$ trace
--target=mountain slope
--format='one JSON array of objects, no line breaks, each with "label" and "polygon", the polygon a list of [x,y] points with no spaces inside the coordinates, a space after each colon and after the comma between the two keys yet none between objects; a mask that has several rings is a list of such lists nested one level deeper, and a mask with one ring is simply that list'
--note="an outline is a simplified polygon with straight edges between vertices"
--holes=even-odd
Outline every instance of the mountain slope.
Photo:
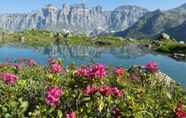
[{"label": "mountain slope", "polygon": [[186,20],[184,23],[176,27],[170,29],[165,32],[167,33],[175,38],[180,41],[185,41],[186,43]]},{"label": "mountain slope", "polygon": [[180,25],[185,21],[186,17],[186,4],[183,5],[177,8],[166,11],[162,11],[158,10],[151,12],[150,12],[146,14],[137,21],[133,26],[126,30],[121,32],[116,33],[116,35],[118,35],[128,37],[140,38],[141,37],[150,37],[158,34],[172,28],[176,27]]},{"label": "mountain slope", "polygon": [[110,30],[118,31],[126,29],[131,26],[141,17],[147,12],[149,12],[147,10],[139,7],[133,6],[123,6],[119,7],[112,11],[104,11],[101,6],[97,6],[92,8],[88,8],[83,4],[78,4],[71,6],[64,4],[62,9],[60,9],[52,5],[49,5],[39,10],[28,13],[22,14],[6,14],[0,15],[0,27],[12,31],[21,31],[27,29],[35,28],[36,29],[47,29],[53,31],[64,31],[68,30],[72,32],[79,33],[86,33],[88,34],[93,32],[112,31]]}]

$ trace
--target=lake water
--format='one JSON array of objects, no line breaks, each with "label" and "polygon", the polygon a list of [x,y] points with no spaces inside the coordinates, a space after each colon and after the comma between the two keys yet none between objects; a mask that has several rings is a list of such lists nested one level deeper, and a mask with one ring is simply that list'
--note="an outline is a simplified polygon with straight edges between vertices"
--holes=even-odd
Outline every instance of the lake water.
[{"label": "lake water", "polygon": [[52,44],[51,46],[34,48],[30,48],[26,46],[22,45],[12,45],[8,44],[10,45],[1,45],[0,48],[0,63],[4,63],[7,59],[11,59],[15,60],[17,58],[23,57],[28,58],[32,58],[38,62],[40,64],[46,64],[49,57],[59,57],[63,59],[65,63],[65,65],[74,63],[74,64],[78,65],[83,64],[98,63],[102,63],[108,65],[121,66],[126,67],[130,67],[131,65],[138,64],[143,65],[149,62],[150,61],[154,61],[158,63],[160,67],[161,71],[165,73],[180,83],[182,83],[186,85],[186,62],[180,62],[173,59],[165,55],[155,53],[141,47],[135,45],[131,45],[125,46],[121,48],[100,48],[81,46],[74,46],[54,45]]}]

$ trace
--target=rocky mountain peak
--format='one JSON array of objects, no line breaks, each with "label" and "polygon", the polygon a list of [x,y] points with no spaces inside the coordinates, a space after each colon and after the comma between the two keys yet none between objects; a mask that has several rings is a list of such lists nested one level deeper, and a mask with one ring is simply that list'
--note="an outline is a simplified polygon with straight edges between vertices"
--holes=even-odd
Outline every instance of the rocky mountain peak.
[{"label": "rocky mountain peak", "polygon": [[59,9],[57,7],[52,4],[47,4],[49,5],[45,5],[47,6],[43,9],[46,9],[50,12],[57,11]]},{"label": "rocky mountain peak", "polygon": [[138,10],[141,9],[139,10],[149,11],[147,9],[137,6],[133,5],[135,6],[129,5],[123,5],[121,6],[120,6],[114,9],[114,11],[121,11],[130,10],[134,10],[134,9]]},{"label": "rocky mountain peak", "polygon": [[95,31],[99,34],[99,32],[118,31],[125,29],[126,29],[134,24],[139,18],[145,14],[149,10],[135,6],[121,6],[112,11],[106,11],[100,6],[96,6],[91,8],[87,8],[85,4],[78,4],[70,5],[64,4],[61,9],[51,4],[50,4],[39,10],[25,14],[18,14],[0,15],[0,28],[9,29],[7,30],[14,31],[22,31],[26,29],[32,29],[30,28],[41,29],[45,29],[53,31],[61,31],[68,30],[71,32],[80,33],[84,33],[89,34]]}]

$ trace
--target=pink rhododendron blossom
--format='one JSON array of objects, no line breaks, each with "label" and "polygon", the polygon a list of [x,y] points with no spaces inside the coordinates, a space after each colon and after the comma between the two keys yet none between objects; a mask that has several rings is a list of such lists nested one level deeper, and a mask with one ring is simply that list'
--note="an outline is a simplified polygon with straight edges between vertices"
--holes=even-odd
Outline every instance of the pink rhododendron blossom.
[{"label": "pink rhododendron blossom", "polygon": [[64,93],[62,89],[57,87],[52,87],[48,89],[47,94],[45,98],[45,100],[48,105],[55,106],[59,104],[60,102],[60,98]]},{"label": "pink rhododendron blossom", "polygon": [[49,72],[54,73],[59,73],[64,71],[64,68],[59,64],[52,64],[51,66],[50,64],[49,71]]},{"label": "pink rhododendron blossom", "polygon": [[66,118],[76,118],[76,113],[74,112],[69,112],[66,114]]},{"label": "pink rhododendron blossom", "polygon": [[99,88],[99,91],[102,95],[107,96],[111,96],[111,95],[116,97],[120,97],[123,96],[123,91],[119,90],[117,87],[103,86]]},{"label": "pink rhododendron blossom", "polygon": [[124,75],[125,71],[125,69],[120,67],[118,67],[114,69],[114,72],[116,76],[120,76]]},{"label": "pink rhododendron blossom", "polygon": [[176,117],[179,118],[186,118],[186,112],[184,110],[183,104],[182,103],[178,103],[177,107],[175,111],[176,113]]},{"label": "pink rhododendron blossom", "polygon": [[86,67],[82,67],[78,69],[75,73],[75,75],[79,76],[80,77],[84,77],[92,79],[95,78],[101,78],[105,77],[106,73],[106,70],[104,65],[100,64],[93,64],[95,65],[91,65]]},{"label": "pink rhododendron blossom", "polygon": [[92,67],[92,71],[93,75],[95,78],[101,78],[105,77],[106,74],[105,67],[103,64],[94,64],[96,65],[92,65],[91,69]]},{"label": "pink rhododendron blossom", "polygon": [[88,69],[85,67],[80,67],[75,73],[76,76],[83,77],[89,77]]},{"label": "pink rhododendron blossom", "polygon": [[108,96],[112,95],[112,87],[108,86],[103,86],[99,88],[99,91],[102,95],[106,96]]},{"label": "pink rhododendron blossom", "polygon": [[15,84],[16,82],[19,78],[15,75],[11,73],[3,73],[2,72],[1,77],[6,84]]},{"label": "pink rhododendron blossom", "polygon": [[89,86],[91,85],[88,86],[84,89],[83,90],[84,94],[89,95],[89,96],[95,94],[97,91],[98,90],[96,86]]},{"label": "pink rhododendron blossom", "polygon": [[120,118],[121,114],[119,109],[115,107],[112,109],[112,113],[114,114],[114,118]]},{"label": "pink rhododendron blossom", "polygon": [[28,59],[27,62],[28,66],[31,67],[37,64],[37,62],[36,61],[32,59]]},{"label": "pink rhododendron blossom", "polygon": [[122,97],[123,95],[123,91],[120,90],[116,87],[112,87],[112,91],[114,96],[118,97]]},{"label": "pink rhododendron blossom", "polygon": [[153,61],[145,65],[145,67],[149,72],[154,73],[158,71],[158,65],[154,62]]}]

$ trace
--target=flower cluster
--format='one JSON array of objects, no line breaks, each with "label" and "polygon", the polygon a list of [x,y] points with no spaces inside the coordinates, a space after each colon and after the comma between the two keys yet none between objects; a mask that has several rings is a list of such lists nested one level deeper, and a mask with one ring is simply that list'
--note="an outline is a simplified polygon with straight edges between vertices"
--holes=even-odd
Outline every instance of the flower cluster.
[{"label": "flower cluster", "polygon": [[102,64],[94,64],[86,67],[82,67],[78,69],[75,73],[76,76],[89,78],[93,79],[91,78],[101,78],[105,77],[106,73],[106,70],[104,65]]},{"label": "flower cluster", "polygon": [[30,58],[30,59],[27,60],[27,64],[30,68],[31,67],[37,64],[38,63],[34,60]]},{"label": "flower cluster", "polygon": [[91,85],[88,86],[84,89],[83,90],[84,94],[89,95],[89,96],[95,94],[97,92],[101,93],[103,96],[111,96],[111,95],[116,97],[120,97],[123,96],[123,91],[118,89],[117,87],[103,86],[99,87],[99,88],[95,86],[89,86]]},{"label": "flower cluster", "polygon": [[16,82],[19,78],[15,75],[11,73],[6,72],[8,73],[3,73],[2,72],[1,77],[6,84],[15,84]]},{"label": "flower cluster", "polygon": [[95,86],[92,86],[90,85],[88,86],[84,89],[83,90],[84,94],[89,95],[89,96],[95,94],[98,90],[99,89]]},{"label": "flower cluster", "polygon": [[149,72],[154,73],[158,71],[158,65],[154,62],[153,61],[145,65],[145,67]]},{"label": "flower cluster", "polygon": [[76,118],[76,113],[74,112],[69,112],[66,114],[66,118]]},{"label": "flower cluster", "polygon": [[99,88],[99,91],[102,95],[106,96],[110,96],[111,95],[116,97],[120,97],[123,96],[123,91],[118,89],[117,87],[103,86]]},{"label": "flower cluster", "polygon": [[116,76],[120,76],[124,75],[125,71],[125,69],[120,67],[118,67],[114,69],[114,72]]},{"label": "flower cluster", "polygon": [[112,110],[113,115],[114,113],[114,118],[119,118],[121,115],[120,110],[118,108],[114,107]]},{"label": "flower cluster", "polygon": [[60,73],[64,71],[64,69],[60,64],[54,63],[56,64],[51,64],[49,68],[49,72],[53,73],[57,74],[55,73]]},{"label": "flower cluster", "polygon": [[55,106],[59,104],[60,102],[60,98],[64,93],[62,89],[57,87],[52,87],[48,89],[47,94],[45,98],[45,100],[48,105]]},{"label": "flower cluster", "polygon": [[182,103],[178,103],[177,107],[175,111],[176,111],[176,117],[179,118],[186,118],[186,112],[184,110],[183,104]]}]

